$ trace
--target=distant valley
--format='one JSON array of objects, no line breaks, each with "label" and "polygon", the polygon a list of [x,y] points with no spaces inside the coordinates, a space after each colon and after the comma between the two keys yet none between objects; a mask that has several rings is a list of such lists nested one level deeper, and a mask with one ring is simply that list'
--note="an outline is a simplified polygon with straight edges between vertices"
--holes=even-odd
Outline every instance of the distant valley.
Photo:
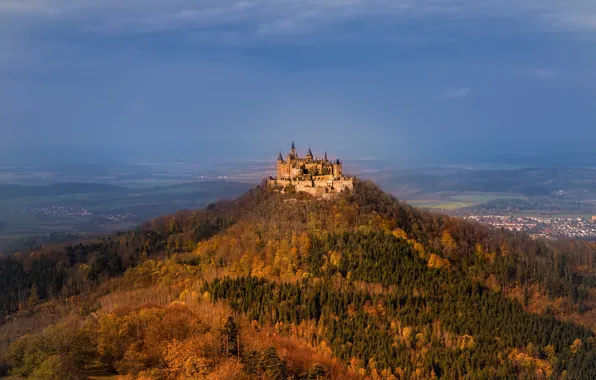
[{"label": "distant valley", "polygon": [[[0,252],[26,249],[43,243],[60,242],[76,236],[132,229],[141,221],[180,210],[195,209],[221,198],[235,198],[275,171],[271,162],[254,160],[201,166],[187,163],[128,165],[78,165],[0,169]],[[540,234],[549,237],[566,237],[595,238],[596,225],[592,226],[591,217],[596,214],[596,170],[591,168],[515,168],[480,165],[473,166],[395,169],[393,163],[377,160],[354,160],[346,162],[346,170],[360,178],[373,180],[390,193],[412,205],[460,217],[473,217],[482,222],[498,227],[511,225],[511,229]],[[524,218],[543,218],[554,221],[554,233],[548,229],[536,230],[533,220]],[[506,217],[512,220],[504,224],[500,219],[488,217]]]},{"label": "distant valley", "polygon": [[106,233],[131,229],[143,221],[178,210],[199,208],[219,199],[234,198],[246,191],[251,186],[241,182],[209,180],[162,186],[135,188],[89,183],[85,184],[69,183],[44,186],[0,185],[0,251],[26,250],[44,243],[57,243],[84,235]]}]

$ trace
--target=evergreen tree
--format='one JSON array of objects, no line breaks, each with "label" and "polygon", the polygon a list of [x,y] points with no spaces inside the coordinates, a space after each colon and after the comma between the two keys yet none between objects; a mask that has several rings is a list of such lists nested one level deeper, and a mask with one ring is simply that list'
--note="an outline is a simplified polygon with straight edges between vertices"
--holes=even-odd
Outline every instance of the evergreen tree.
[{"label": "evergreen tree", "polygon": [[233,317],[229,316],[227,319],[223,329],[224,344],[224,348],[226,355],[231,356],[239,357],[240,353],[240,348],[239,331],[238,326]]}]

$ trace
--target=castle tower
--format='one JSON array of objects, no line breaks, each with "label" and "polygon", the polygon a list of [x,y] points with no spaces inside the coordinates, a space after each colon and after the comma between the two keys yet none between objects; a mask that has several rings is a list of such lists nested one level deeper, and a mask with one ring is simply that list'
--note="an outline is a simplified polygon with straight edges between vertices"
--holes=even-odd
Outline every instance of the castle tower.
[{"label": "castle tower", "polygon": [[292,142],[291,148],[290,152],[290,154],[289,156],[294,159],[298,158],[297,157],[295,145],[293,140]]},{"label": "castle tower", "polygon": [[341,178],[343,174],[343,165],[338,158],[333,165],[333,171],[334,177],[339,178]]},{"label": "castle tower", "polygon": [[313,156],[310,146],[306,156],[307,160],[311,161],[313,160]]},{"label": "castle tower", "polygon": [[282,179],[287,177],[287,166],[283,159],[283,157],[281,151],[280,152],[277,159],[277,177],[278,179]]}]

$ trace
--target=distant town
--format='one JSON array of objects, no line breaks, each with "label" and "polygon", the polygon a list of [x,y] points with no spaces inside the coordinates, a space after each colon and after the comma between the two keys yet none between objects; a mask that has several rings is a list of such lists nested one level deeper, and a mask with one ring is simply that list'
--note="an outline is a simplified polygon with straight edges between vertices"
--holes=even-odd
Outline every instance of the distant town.
[{"label": "distant town", "polygon": [[473,215],[465,217],[465,219],[475,221],[495,227],[511,231],[517,231],[524,232],[536,237],[555,238],[565,238],[596,239],[596,215],[590,218],[552,217],[510,216],[488,215],[479,216]]},{"label": "distant town", "polygon": [[136,216],[131,214],[104,213],[95,214],[84,208],[71,207],[65,206],[45,206],[43,207],[22,207],[20,212],[24,214],[39,214],[51,217],[87,217],[96,216],[110,221],[119,222],[130,220]]}]

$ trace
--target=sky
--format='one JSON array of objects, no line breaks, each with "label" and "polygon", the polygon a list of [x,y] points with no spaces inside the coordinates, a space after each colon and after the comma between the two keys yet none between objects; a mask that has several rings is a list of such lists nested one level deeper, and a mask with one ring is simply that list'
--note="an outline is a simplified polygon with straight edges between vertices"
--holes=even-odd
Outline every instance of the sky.
[{"label": "sky", "polygon": [[0,0],[0,164],[62,162],[193,160],[214,159],[274,159],[281,148],[285,153],[293,139],[304,152],[310,144],[317,155],[325,151],[347,158],[386,158],[396,162],[439,161],[457,155],[477,155],[519,152],[595,152],[596,129],[596,2],[592,0],[245,0]]}]

